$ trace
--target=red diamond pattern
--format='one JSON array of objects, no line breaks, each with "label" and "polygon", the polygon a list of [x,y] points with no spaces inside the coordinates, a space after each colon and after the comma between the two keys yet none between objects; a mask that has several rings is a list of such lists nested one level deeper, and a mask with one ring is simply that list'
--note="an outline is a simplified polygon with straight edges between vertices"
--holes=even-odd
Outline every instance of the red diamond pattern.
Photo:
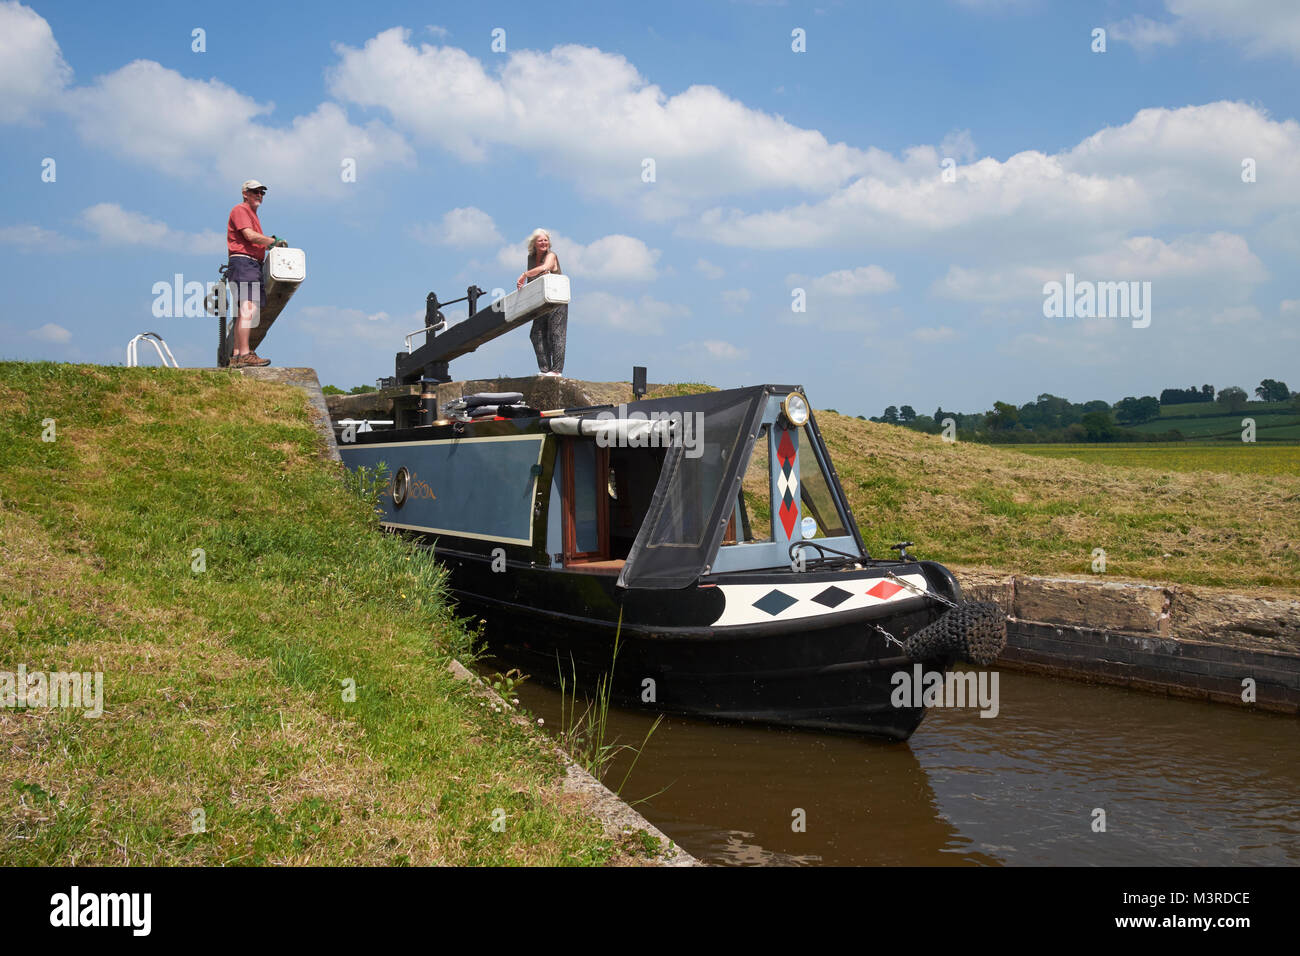
[{"label": "red diamond pattern", "polygon": [[[787,490],[777,511],[787,538],[791,538],[799,515],[798,503]],[[791,474],[794,466],[795,452],[789,429],[782,427],[782,434],[777,449],[777,455],[782,471],[788,478]]]},{"label": "red diamond pattern", "polygon": [[866,592],[867,596],[875,597],[882,600],[886,600],[899,591],[904,589],[900,585],[887,581],[882,580]]},{"label": "red diamond pattern", "polygon": [[782,427],[782,435],[778,445],[777,452],[778,460],[787,472],[793,465],[795,454],[792,441],[791,442],[789,429]]}]

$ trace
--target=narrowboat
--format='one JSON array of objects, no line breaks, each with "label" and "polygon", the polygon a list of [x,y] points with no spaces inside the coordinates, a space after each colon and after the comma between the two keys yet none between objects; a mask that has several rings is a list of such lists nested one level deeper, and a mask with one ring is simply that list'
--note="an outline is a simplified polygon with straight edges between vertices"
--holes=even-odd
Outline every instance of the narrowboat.
[{"label": "narrowboat", "polygon": [[913,558],[901,542],[888,558],[872,557],[864,543],[802,387],[769,384],[610,406],[534,410],[516,396],[467,397],[452,418],[433,415],[347,436],[339,450],[347,467],[385,468],[390,480],[380,499],[383,528],[412,535],[436,552],[463,612],[482,617],[493,653],[544,682],[574,671],[580,684],[608,673],[619,642],[611,687],[616,704],[708,718],[906,739],[921,722],[926,708],[894,698],[894,675],[920,664],[942,671],[961,658],[991,662],[1005,638],[1005,618],[991,622],[963,599],[954,575],[938,563]]}]

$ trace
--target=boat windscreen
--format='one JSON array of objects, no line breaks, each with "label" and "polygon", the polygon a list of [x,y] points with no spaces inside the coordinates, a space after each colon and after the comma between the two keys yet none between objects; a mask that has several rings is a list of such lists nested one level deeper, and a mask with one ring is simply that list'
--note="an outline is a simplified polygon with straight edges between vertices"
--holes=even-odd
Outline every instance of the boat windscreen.
[{"label": "boat windscreen", "polygon": [[691,396],[675,400],[673,411],[699,416],[692,441],[676,443],[668,449],[654,497],[619,579],[620,586],[647,588],[681,588],[693,583],[703,572],[711,554],[717,548],[738,494],[741,465],[747,461],[766,394],[760,387]]}]

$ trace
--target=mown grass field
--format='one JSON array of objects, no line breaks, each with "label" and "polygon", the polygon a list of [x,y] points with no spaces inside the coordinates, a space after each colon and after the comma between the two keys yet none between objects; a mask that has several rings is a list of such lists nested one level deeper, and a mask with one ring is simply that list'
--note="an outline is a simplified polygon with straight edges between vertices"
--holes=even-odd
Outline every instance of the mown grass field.
[{"label": "mown grass field", "polygon": [[896,541],[913,540],[916,554],[954,564],[1037,574],[1089,574],[1093,548],[1105,548],[1109,575],[1153,582],[1210,585],[1244,591],[1263,587],[1300,596],[1300,446],[1113,445],[1012,447],[944,442],[940,437],[822,412],[818,420],[869,549],[881,555]]},{"label": "mown grass field", "polygon": [[1067,458],[1096,464],[1175,471],[1290,476],[1300,476],[1300,444],[1253,444],[1237,441],[1218,443],[1184,443],[1172,442],[1145,444],[1136,443],[1043,445],[1039,444],[997,446],[1026,454],[1048,458]]},{"label": "mown grass field", "polygon": [[[0,708],[0,864],[600,864],[632,852],[605,839],[598,823],[560,791],[560,762],[448,673],[450,658],[466,654],[472,637],[450,612],[441,570],[403,540],[380,534],[369,506],[343,488],[336,466],[324,461],[300,391],[223,373],[2,362],[0,369],[0,670],[102,671],[105,714],[97,719],[64,710]],[[54,419],[55,441],[41,441],[47,419]],[[355,701],[346,700],[345,681],[355,682]]]}]

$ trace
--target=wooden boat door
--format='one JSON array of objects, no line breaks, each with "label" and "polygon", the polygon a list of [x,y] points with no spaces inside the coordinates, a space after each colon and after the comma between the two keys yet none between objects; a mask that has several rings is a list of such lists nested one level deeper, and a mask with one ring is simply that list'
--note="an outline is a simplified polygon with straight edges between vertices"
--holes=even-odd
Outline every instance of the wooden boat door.
[{"label": "wooden boat door", "polygon": [[593,441],[569,438],[562,442],[560,450],[562,472],[563,544],[565,565],[606,561],[610,556],[608,483],[610,471],[608,449],[600,447]]}]

